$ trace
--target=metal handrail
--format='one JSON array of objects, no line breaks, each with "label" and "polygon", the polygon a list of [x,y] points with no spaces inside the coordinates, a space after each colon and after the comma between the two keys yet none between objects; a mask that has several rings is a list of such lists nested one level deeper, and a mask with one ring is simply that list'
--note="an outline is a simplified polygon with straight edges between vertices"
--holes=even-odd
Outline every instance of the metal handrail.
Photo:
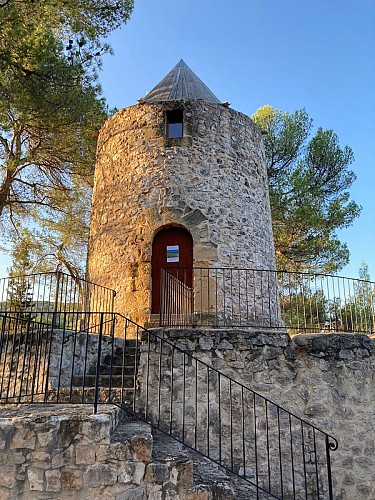
[{"label": "metal handrail", "polygon": [[[64,329],[68,313],[61,312],[57,321],[62,329],[53,331],[50,325],[46,327],[30,318],[22,332],[10,331],[6,314],[0,318],[1,345],[0,364],[2,371],[0,382],[0,403],[80,403],[93,404],[96,410],[99,404],[110,403],[117,405],[246,481],[259,492],[265,492],[272,498],[300,498],[300,491],[314,490],[314,498],[333,498],[330,453],[338,447],[335,438],[248,387],[236,381],[154,332],[146,329],[119,314],[107,313],[85,313],[85,325],[96,324],[97,335]],[[13,323],[19,319],[13,312],[11,319]]]},{"label": "metal handrail", "polygon": [[[170,268],[162,269],[162,281],[160,319],[160,326],[187,327],[201,326],[218,327],[253,327],[273,329],[286,329],[292,334],[302,332],[320,332],[324,333],[345,332],[370,334],[375,332],[375,283],[370,281],[355,279],[332,275],[302,273],[270,270],[226,268],[196,268]],[[187,314],[186,308],[176,311],[176,304],[172,299],[176,295],[175,286],[170,277],[183,281],[186,273],[191,273],[193,286],[192,291],[191,306]]]},{"label": "metal handrail", "polygon": [[0,312],[6,312],[15,311],[27,314],[33,313],[37,319],[40,314],[52,321],[53,315],[60,312],[97,311],[113,312],[114,306],[115,291],[107,287],[99,285],[84,279],[73,277],[65,273],[59,272],[38,273],[0,278]]}]

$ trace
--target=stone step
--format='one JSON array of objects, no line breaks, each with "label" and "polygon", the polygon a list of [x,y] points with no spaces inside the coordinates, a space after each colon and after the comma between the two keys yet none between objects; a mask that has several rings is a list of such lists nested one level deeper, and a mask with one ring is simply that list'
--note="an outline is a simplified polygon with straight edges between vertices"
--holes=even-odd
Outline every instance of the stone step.
[{"label": "stone step", "polygon": [[190,500],[252,500],[254,499],[271,500],[271,496],[261,492],[257,493],[254,486],[224,469],[210,460],[191,450],[172,438],[158,431],[153,430],[153,447],[152,460],[156,463],[161,463],[168,462],[172,460],[183,460],[192,462],[192,485],[186,490],[186,497],[180,497]]},{"label": "stone step", "polygon": [[[113,365],[101,365],[100,368],[100,374],[103,375],[121,375],[123,374],[127,376],[134,376],[135,364],[129,365],[131,364],[127,364],[123,366],[119,364],[120,365],[111,364]],[[96,375],[96,368],[95,366],[91,366],[88,372],[88,375]]]},{"label": "stone step", "polygon": [[[86,387],[82,394],[82,387],[73,387],[71,388],[60,388],[59,392],[57,389],[49,391],[47,401],[49,403],[65,403],[63,402],[76,403],[93,404],[95,397],[95,387]],[[113,403],[117,403],[130,409],[132,408],[134,395],[134,390],[131,388],[118,389],[120,388],[111,388],[111,391],[107,388],[99,388],[98,403],[102,404]],[[42,400],[45,398],[42,395]]]},{"label": "stone step", "polygon": [[[113,375],[99,374],[99,388],[109,388],[109,386],[116,388],[134,388],[134,378],[133,374],[129,375]],[[72,385],[75,387],[95,387],[96,383],[96,375],[86,375],[85,377],[81,376],[74,376],[72,379]]]},{"label": "stone step", "polygon": [[155,328],[160,327],[160,315],[158,314],[150,314],[149,320],[145,323],[145,328]]}]

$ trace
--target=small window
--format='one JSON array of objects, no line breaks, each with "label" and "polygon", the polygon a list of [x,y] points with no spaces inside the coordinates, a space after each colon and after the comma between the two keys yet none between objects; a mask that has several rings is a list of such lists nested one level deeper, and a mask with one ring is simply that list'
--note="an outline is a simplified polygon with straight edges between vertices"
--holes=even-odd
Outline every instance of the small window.
[{"label": "small window", "polygon": [[183,110],[175,110],[173,111],[166,111],[166,138],[179,138],[183,137]]}]

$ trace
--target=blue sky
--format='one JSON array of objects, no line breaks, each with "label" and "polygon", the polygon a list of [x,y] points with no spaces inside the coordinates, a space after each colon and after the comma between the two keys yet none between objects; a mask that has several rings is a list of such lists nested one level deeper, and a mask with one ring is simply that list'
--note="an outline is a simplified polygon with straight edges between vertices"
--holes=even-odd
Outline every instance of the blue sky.
[{"label": "blue sky", "polygon": [[[100,79],[104,94],[110,107],[122,108],[133,104],[163,78],[181,57],[222,101],[229,101],[234,109],[250,115],[266,103],[289,112],[305,107],[317,126],[333,130],[338,134],[341,146],[348,145],[354,150],[355,162],[352,167],[358,177],[351,189],[352,198],[363,207],[362,213],[351,228],[339,232],[340,239],[348,244],[351,255],[350,264],[340,274],[356,277],[362,259],[369,264],[371,276],[375,280],[375,226],[373,220],[375,201],[374,187],[375,183],[374,163],[375,153],[375,2],[371,0],[317,0],[312,1],[282,0],[150,0],[135,0],[135,9],[127,25],[113,33],[109,40],[116,54],[104,58]],[[3,260],[0,270],[0,275],[5,275]]]}]

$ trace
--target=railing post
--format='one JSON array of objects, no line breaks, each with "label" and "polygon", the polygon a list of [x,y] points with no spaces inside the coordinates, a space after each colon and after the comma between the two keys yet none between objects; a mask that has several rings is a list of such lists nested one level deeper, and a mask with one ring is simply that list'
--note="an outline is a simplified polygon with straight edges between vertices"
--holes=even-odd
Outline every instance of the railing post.
[{"label": "railing post", "polygon": [[165,302],[164,294],[165,292],[165,274],[166,272],[164,268],[162,268],[161,271],[160,291],[160,301],[159,320],[159,326],[163,326],[163,318]]},{"label": "railing post", "polygon": [[328,483],[329,493],[329,499],[332,500],[334,499],[333,494],[332,479],[331,468],[330,453],[331,449],[332,451],[336,450],[338,446],[336,442],[330,442],[329,436],[327,434],[326,436],[326,445],[327,467]]},{"label": "railing post", "polygon": [[57,272],[56,273],[56,287],[55,298],[53,314],[52,325],[52,329],[56,328],[56,321],[58,310],[59,291],[60,287],[61,272],[59,271]]},{"label": "railing post", "polygon": [[99,334],[98,345],[98,352],[97,361],[96,372],[95,385],[94,406],[94,414],[98,413],[97,412],[98,403],[99,395],[99,385],[100,369],[101,355],[102,343],[103,327],[104,317],[103,319],[104,313],[102,312],[101,311],[100,316]]}]

